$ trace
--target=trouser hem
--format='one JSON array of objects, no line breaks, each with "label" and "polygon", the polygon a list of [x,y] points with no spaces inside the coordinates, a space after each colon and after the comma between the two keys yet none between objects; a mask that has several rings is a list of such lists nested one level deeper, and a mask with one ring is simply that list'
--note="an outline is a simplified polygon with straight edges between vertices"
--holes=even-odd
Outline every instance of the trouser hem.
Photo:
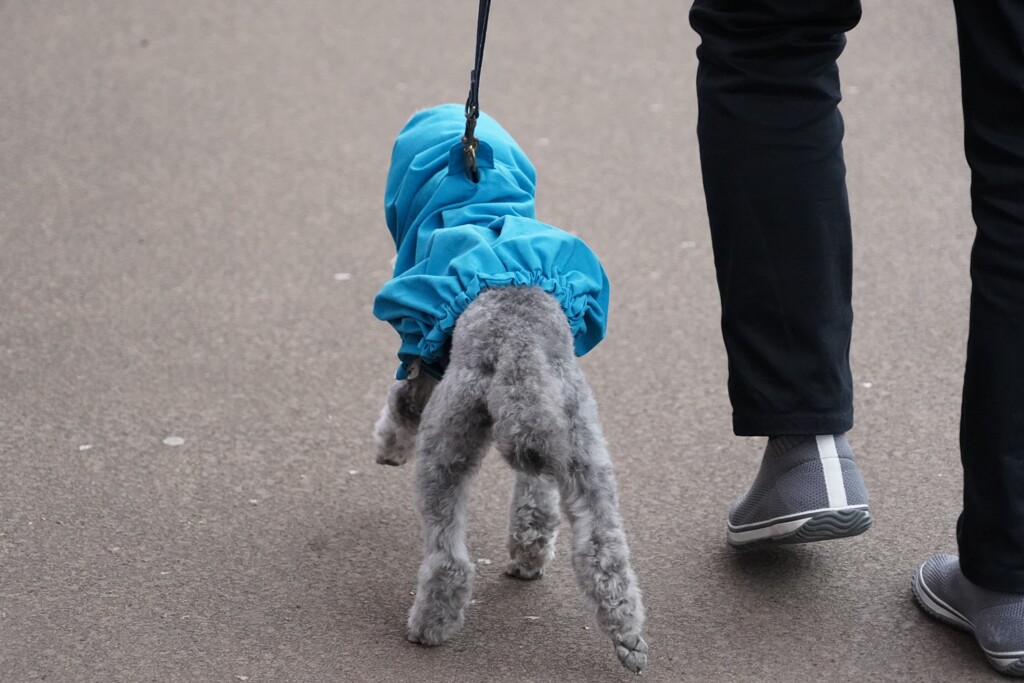
[{"label": "trouser hem", "polygon": [[813,415],[747,415],[733,414],[733,429],[736,436],[769,436],[842,434],[849,431],[853,425],[853,408],[844,412]]},{"label": "trouser hem", "polygon": [[965,577],[973,583],[988,590],[1013,593],[1024,593],[1024,571],[994,571],[990,569],[980,567],[961,556],[960,561],[960,568]]}]

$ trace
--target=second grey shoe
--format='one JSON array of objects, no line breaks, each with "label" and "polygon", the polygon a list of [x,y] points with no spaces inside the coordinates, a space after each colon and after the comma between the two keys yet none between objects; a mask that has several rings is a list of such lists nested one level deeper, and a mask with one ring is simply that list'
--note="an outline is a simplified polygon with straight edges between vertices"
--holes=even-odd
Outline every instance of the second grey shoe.
[{"label": "second grey shoe", "polygon": [[770,439],[765,451],[759,472],[750,490],[733,505],[728,517],[727,543],[735,547],[752,547],[757,545],[802,543],[854,536],[865,532],[871,524],[866,488],[845,435],[778,437]]},{"label": "second grey shoe", "polygon": [[1024,677],[1024,594],[990,591],[974,584],[962,575],[957,555],[935,555],[920,565],[913,578],[912,591],[915,599],[924,612],[942,622],[969,632],[974,635],[991,665],[1002,674],[1015,677]]}]

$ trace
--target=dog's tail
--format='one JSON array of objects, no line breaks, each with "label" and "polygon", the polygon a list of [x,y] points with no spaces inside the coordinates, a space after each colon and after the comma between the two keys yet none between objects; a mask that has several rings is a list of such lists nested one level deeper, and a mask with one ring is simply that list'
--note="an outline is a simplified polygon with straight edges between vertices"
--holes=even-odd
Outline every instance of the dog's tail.
[{"label": "dog's tail", "polygon": [[463,313],[456,334],[456,346],[453,350],[453,364],[459,355],[462,362],[474,359],[482,377],[488,377],[489,383],[486,393],[486,408],[492,419],[492,432],[497,448],[516,470],[537,474],[569,451],[570,419],[579,401],[580,372],[575,362],[572,337],[566,317],[560,305],[551,295],[536,287],[504,287],[485,292]]}]

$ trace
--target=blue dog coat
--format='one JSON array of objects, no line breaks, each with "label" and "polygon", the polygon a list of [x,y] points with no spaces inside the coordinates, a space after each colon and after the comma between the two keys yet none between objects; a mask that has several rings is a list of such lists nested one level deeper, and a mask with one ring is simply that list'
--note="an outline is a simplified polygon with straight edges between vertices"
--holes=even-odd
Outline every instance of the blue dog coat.
[{"label": "blue dog coat", "polygon": [[465,172],[461,140],[465,125],[464,108],[458,105],[443,105],[417,113],[402,130],[394,145],[385,194],[386,222],[398,249],[393,278],[384,285],[374,301],[374,316],[391,324],[401,336],[399,379],[408,377],[411,364],[418,359],[423,369],[439,379],[447,363],[449,343],[457,318],[485,288],[505,286],[538,286],[557,298],[565,312],[574,338],[575,354],[583,356],[605,336],[610,283],[598,259],[580,238],[534,219],[535,169],[520,147],[495,120],[482,113],[476,128],[480,182],[474,185]]}]

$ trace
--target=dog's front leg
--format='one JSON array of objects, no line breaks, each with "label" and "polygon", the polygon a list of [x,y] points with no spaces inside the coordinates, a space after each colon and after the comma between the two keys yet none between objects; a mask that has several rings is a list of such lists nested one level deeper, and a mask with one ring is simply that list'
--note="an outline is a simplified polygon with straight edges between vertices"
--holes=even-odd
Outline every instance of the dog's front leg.
[{"label": "dog's front leg", "polygon": [[413,454],[422,413],[438,381],[421,372],[417,376],[404,380],[396,380],[391,386],[384,406],[374,429],[374,439],[377,451],[375,460],[380,464],[398,466],[404,464]]},{"label": "dog's front leg", "polygon": [[507,575],[526,580],[538,579],[543,575],[546,566],[554,556],[557,530],[560,521],[558,488],[551,476],[518,472],[511,505],[508,545],[510,559],[506,571]]},{"label": "dog's front leg", "polygon": [[408,620],[408,640],[428,645],[438,645],[461,628],[471,593],[474,568],[465,545],[467,500],[470,480],[480,465],[489,433],[489,421],[483,409],[471,400],[474,387],[460,385],[450,375],[441,384],[424,412],[417,452],[417,502],[424,521],[424,557],[419,573],[417,592]]}]

